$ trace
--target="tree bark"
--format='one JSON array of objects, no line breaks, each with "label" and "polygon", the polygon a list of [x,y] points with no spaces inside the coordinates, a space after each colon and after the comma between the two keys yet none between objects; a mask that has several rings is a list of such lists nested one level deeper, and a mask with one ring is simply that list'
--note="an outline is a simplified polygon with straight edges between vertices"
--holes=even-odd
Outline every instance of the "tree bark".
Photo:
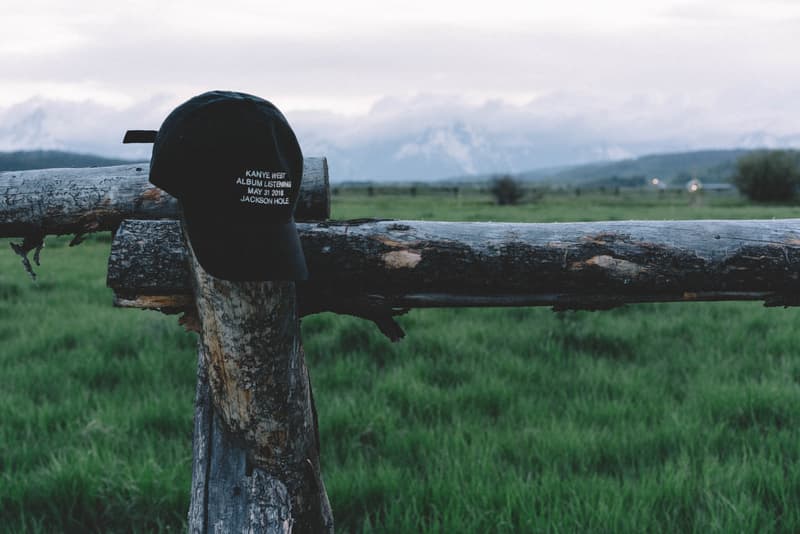
[{"label": "tree bark", "polygon": [[320,473],[318,428],[310,383],[300,339],[294,282],[231,282],[212,277],[203,270],[187,244],[188,259],[201,331],[201,359],[198,382],[198,400],[196,410],[192,499],[189,516],[192,530],[198,532],[271,532],[320,533],[333,531],[332,514]]},{"label": "tree bark", "polygon": [[[601,309],[632,302],[719,300],[763,300],[769,305],[796,305],[800,300],[800,219],[753,221],[644,221],[534,224],[425,222],[419,221],[365,221],[298,224],[311,279],[298,285],[301,315],[327,310],[359,315],[358,310],[448,306],[516,306],[549,305],[559,309],[572,308]],[[145,307],[155,294],[180,307],[180,298],[190,292],[185,250],[173,243],[179,228],[172,222],[125,221],[112,246],[107,284],[114,289],[118,304]]]},{"label": "tree bark", "polygon": [[[0,172],[0,237],[20,237],[71,234],[79,235],[96,231],[115,230],[123,219],[179,219],[177,200],[148,182],[149,164],[143,163],[126,165],[93,168],[55,169]],[[305,158],[303,178],[295,214],[296,220],[326,220],[330,213],[327,160],[323,158]]]}]

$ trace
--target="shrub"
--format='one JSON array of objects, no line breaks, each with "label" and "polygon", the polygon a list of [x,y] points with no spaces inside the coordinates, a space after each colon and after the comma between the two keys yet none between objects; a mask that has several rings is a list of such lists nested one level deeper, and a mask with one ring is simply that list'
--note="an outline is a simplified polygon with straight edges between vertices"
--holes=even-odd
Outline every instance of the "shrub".
[{"label": "shrub", "polygon": [[755,201],[787,201],[794,198],[797,185],[800,184],[800,171],[796,152],[780,150],[771,151],[763,150],[747,154],[737,159],[737,168],[733,180],[735,184],[744,195]]},{"label": "shrub", "polygon": [[498,205],[516,205],[524,195],[524,191],[520,183],[515,180],[509,175],[501,175],[493,178],[491,183],[490,192],[494,197]]}]

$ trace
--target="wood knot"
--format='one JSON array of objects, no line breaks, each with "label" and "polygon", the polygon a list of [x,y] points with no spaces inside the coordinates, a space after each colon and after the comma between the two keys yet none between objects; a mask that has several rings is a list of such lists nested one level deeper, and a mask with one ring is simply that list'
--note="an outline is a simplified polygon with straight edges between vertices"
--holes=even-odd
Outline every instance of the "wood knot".
[{"label": "wood knot", "polygon": [[142,199],[151,201],[156,202],[160,201],[163,193],[161,189],[156,187],[151,188],[146,190],[142,193]]},{"label": "wood knot", "polygon": [[387,268],[392,269],[414,268],[421,261],[422,256],[420,251],[408,249],[410,250],[398,250],[389,252],[382,255],[382,259]]}]

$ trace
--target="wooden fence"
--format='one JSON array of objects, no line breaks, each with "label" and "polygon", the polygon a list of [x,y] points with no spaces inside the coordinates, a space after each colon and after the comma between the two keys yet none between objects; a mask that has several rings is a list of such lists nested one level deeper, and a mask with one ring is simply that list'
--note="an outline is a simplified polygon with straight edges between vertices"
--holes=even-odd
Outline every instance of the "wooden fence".
[{"label": "wooden fence", "polygon": [[642,221],[538,224],[464,223],[382,220],[330,221],[327,165],[324,158],[307,158],[296,218],[311,277],[305,282],[226,282],[204,273],[182,232],[177,201],[147,182],[147,164],[87,169],[57,169],[0,173],[0,237],[23,238],[12,246],[31,275],[46,234],[75,234],[74,245],[88,232],[114,231],[107,280],[115,295],[114,305],[183,313],[183,324],[200,332],[189,525],[192,532],[331,532],[334,524],[319,465],[320,448],[313,394],[304,359],[297,318],[325,310],[371,319],[393,341],[405,335],[392,317],[416,307],[493,306],[551,306],[555,309],[606,309],[630,303],[665,301],[760,300],[771,306],[788,306],[800,303],[800,220],[726,221]]}]

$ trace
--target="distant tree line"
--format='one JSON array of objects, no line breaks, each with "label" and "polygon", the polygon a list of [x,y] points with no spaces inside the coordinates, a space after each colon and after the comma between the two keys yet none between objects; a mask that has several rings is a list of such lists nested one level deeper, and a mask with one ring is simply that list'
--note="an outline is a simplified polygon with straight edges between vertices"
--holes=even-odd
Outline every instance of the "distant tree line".
[{"label": "distant tree line", "polygon": [[745,196],[754,201],[771,202],[789,201],[795,199],[797,195],[797,190],[800,185],[800,153],[795,151],[779,150],[762,150],[749,153],[737,159],[736,173],[733,179],[734,183]]},{"label": "distant tree line", "polygon": [[[459,198],[461,194],[471,192],[490,195],[496,204],[506,206],[538,201],[551,186],[558,191],[571,191],[578,197],[584,192],[596,191],[602,193],[611,192],[619,196],[621,188],[641,189],[649,183],[648,176],[640,174],[627,175],[617,174],[601,179],[593,179],[567,185],[555,186],[542,185],[535,187],[524,179],[507,174],[495,175],[486,183],[432,183],[416,182],[408,184],[398,184],[352,183],[334,187],[332,193],[337,196],[342,189],[355,189],[369,196],[406,194],[412,196],[434,194],[449,194]],[[699,172],[703,180],[712,180],[716,177],[723,182],[731,181],[743,195],[754,201],[769,202],[783,202],[795,200],[800,192],[800,152],[791,150],[761,150],[744,153],[737,160],[714,166],[708,176]],[[682,170],[670,182],[683,184],[697,175]],[[686,192],[682,187],[674,189],[676,193]]]}]

